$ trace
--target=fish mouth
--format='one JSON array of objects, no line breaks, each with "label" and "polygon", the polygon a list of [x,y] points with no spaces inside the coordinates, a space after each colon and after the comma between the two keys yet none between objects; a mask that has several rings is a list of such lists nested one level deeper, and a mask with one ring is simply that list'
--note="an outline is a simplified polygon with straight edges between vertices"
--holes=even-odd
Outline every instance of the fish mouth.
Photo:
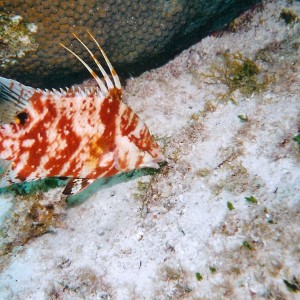
[{"label": "fish mouth", "polygon": [[159,154],[157,157],[152,159],[152,160],[141,165],[142,168],[150,168],[159,169],[161,166],[158,164],[164,162],[166,160],[163,154]]},{"label": "fish mouth", "polygon": [[161,153],[157,156],[159,157],[156,157],[153,161],[154,163],[158,163],[162,162],[166,160],[165,156]]},{"label": "fish mouth", "polygon": [[150,168],[159,169],[160,167],[158,163],[150,162],[152,163],[148,163],[140,165],[141,168]]}]

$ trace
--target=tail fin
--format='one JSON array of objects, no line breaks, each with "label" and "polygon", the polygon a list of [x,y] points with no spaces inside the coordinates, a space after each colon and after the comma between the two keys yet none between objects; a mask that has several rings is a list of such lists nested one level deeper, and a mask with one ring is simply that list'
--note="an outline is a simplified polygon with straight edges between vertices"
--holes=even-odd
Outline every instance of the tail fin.
[{"label": "tail fin", "polygon": [[0,160],[2,160],[6,159],[6,147],[4,147],[4,142],[7,136],[6,131],[6,129],[4,129],[8,126],[6,125],[0,125]]},{"label": "tail fin", "polygon": [[[4,125],[0,125],[0,160],[8,160],[12,159],[12,148],[10,144],[10,142],[14,141],[11,139],[13,138],[8,138],[8,134],[11,130],[11,124],[6,124]],[[9,141],[6,143],[5,145],[5,141]]]},{"label": "tail fin", "polygon": [[[18,113],[22,112],[27,105],[29,100],[36,91],[34,88],[24,85],[14,80],[0,77],[0,159],[11,159],[12,154],[10,148],[9,141],[11,142],[13,139],[12,126],[15,126],[15,124],[10,124],[15,121],[15,118]],[[8,140],[8,144],[4,147],[4,142]]]},{"label": "tail fin", "polygon": [[24,85],[14,80],[8,79],[0,76],[0,124],[9,123],[13,121],[15,115],[26,107],[28,100],[31,98],[35,91],[35,89]]}]

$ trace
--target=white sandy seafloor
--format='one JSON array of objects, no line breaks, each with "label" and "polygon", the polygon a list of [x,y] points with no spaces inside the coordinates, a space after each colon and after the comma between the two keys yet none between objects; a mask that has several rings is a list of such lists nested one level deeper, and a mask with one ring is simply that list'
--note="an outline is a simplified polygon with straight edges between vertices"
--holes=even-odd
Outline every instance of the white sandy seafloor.
[{"label": "white sandy seafloor", "polygon": [[[164,148],[168,163],[159,174],[127,180],[109,187],[98,189],[78,205],[67,207],[61,224],[46,234],[28,241],[3,257],[0,278],[0,299],[300,299],[297,284],[300,280],[300,147],[292,138],[300,131],[300,23],[286,24],[280,15],[284,7],[300,15],[300,2],[284,1],[268,1],[254,10],[247,12],[237,21],[235,28],[206,38],[181,54],[162,68],[145,73],[139,77],[128,80],[125,89],[124,101],[138,113]],[[219,100],[227,91],[227,86],[202,75],[209,73],[213,65],[222,65],[221,52],[242,53],[244,58],[254,59],[260,49],[265,58],[255,60],[261,71],[261,76],[270,76],[273,80],[263,91],[247,96],[237,90],[232,96],[238,104]],[[12,195],[1,195],[1,222],[8,222],[15,204]],[[60,188],[45,194],[48,202],[58,198]],[[249,203],[244,198],[254,196],[258,203]],[[246,115],[249,121],[242,122],[237,115]],[[229,210],[226,202],[231,202],[235,209]],[[287,283],[293,285],[295,291],[288,289]]]}]

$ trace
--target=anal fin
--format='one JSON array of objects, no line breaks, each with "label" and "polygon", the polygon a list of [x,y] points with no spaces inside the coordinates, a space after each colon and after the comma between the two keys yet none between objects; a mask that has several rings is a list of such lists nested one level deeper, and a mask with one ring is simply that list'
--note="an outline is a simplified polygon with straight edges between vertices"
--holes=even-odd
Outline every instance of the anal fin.
[{"label": "anal fin", "polygon": [[68,182],[62,194],[68,196],[76,194],[80,192],[84,189],[86,188],[95,181],[95,179],[81,178],[71,178]]}]

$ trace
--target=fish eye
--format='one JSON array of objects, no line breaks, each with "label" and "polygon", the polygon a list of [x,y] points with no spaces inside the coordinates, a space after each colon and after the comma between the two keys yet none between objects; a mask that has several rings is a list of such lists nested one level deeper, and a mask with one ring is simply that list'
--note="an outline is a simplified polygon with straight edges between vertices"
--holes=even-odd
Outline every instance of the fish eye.
[{"label": "fish eye", "polygon": [[19,124],[24,125],[26,121],[28,118],[28,113],[26,112],[21,112],[17,114],[16,117],[16,123],[21,123]]}]

